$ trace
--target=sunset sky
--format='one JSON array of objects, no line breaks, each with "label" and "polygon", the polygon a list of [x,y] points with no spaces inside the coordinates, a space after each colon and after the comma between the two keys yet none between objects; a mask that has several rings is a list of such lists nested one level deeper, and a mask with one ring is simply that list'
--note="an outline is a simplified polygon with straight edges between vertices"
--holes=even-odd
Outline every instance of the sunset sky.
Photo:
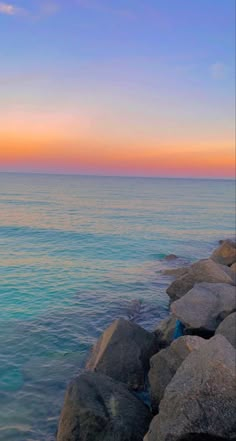
[{"label": "sunset sky", "polygon": [[234,39],[235,0],[13,0],[0,3],[0,171],[16,171],[118,175],[204,177],[232,178],[234,174],[235,134],[234,120],[235,92]]}]

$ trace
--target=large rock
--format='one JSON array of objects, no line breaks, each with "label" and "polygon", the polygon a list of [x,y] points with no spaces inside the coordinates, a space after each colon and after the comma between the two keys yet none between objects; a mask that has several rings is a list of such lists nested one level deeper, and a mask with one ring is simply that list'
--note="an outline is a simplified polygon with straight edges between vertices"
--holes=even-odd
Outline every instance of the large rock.
[{"label": "large rock", "polygon": [[140,389],[144,389],[146,381],[146,377],[149,367],[149,361],[152,355],[158,351],[157,337],[154,333],[150,333],[134,323],[121,318],[112,323],[100,338],[95,346],[87,363],[87,369],[105,374],[117,380],[127,384],[130,388],[135,390]]},{"label": "large rock", "polygon": [[220,334],[224,336],[232,345],[236,350],[236,311],[225,318],[221,323],[216,330],[216,334]]},{"label": "large rock", "polygon": [[65,398],[64,406],[61,414],[58,428],[57,441],[141,441],[148,428],[150,420],[150,412],[143,402],[132,394],[125,385],[119,383],[104,375],[88,372],[83,374],[76,379],[69,385]]},{"label": "large rock", "polygon": [[152,421],[149,431],[143,440],[147,441],[196,441],[236,440],[236,390],[235,359],[236,353],[233,347],[224,337],[217,335],[195,350],[185,359],[166,389],[164,397],[160,405],[160,412]]},{"label": "large rock", "polygon": [[193,287],[195,283],[205,282],[212,283],[223,283],[234,284],[234,274],[231,269],[224,265],[219,264],[210,259],[202,259],[191,265],[187,273],[173,281],[171,285],[168,287],[167,292],[172,301],[176,300],[180,298],[184,295]]},{"label": "large rock", "polygon": [[222,320],[223,320],[230,314],[236,310],[236,292],[235,287],[227,284],[200,283],[195,285],[193,289],[180,299],[171,304],[171,312],[186,326],[186,332],[190,330],[194,333],[205,336],[214,332]]},{"label": "large rock", "polygon": [[175,374],[177,370],[188,355],[194,350],[198,349],[203,344],[207,341],[197,336],[183,336],[174,341],[168,348],[162,350],[151,358],[150,363],[149,379],[151,396],[151,400],[153,413],[157,413],[158,411],[159,404],[163,397],[166,388]]},{"label": "large rock", "polygon": [[216,262],[225,265],[231,265],[236,262],[236,242],[235,242],[231,240],[224,240],[221,245],[212,253],[211,258],[212,259]]},{"label": "large rock", "polygon": [[160,322],[154,331],[154,332],[157,337],[160,349],[169,346],[173,340],[176,328],[176,321],[177,323],[176,317],[175,317],[171,315],[170,316]]}]

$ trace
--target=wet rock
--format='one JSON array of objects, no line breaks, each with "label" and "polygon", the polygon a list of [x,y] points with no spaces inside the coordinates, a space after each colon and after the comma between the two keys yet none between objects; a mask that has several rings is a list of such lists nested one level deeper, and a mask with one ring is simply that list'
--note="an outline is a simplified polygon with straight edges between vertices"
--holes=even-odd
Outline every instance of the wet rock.
[{"label": "wet rock", "polygon": [[168,275],[176,277],[180,277],[184,275],[188,272],[188,267],[181,267],[179,268],[173,268],[167,269],[162,272],[164,275]]},{"label": "wet rock", "polygon": [[236,382],[235,367],[235,360],[236,352],[232,346],[223,336],[217,335],[204,344],[198,349],[189,354],[183,362],[167,387],[165,393],[164,397],[160,404],[160,412],[152,421],[149,430],[144,439],[146,441],[185,441],[196,440],[200,441],[209,440],[236,440],[236,393],[235,386]]},{"label": "wet rock", "polygon": [[220,244],[222,244],[227,241],[233,241],[231,242],[236,243],[236,241],[234,237],[232,237],[234,236],[223,239],[221,239],[217,242]]},{"label": "wet rock", "polygon": [[165,255],[165,260],[168,261],[172,261],[177,259],[179,257],[174,254],[170,254],[166,256]]},{"label": "wet rock", "polygon": [[167,289],[167,293],[172,301],[176,300],[180,298],[188,292],[193,287],[195,283],[205,282],[212,283],[223,283],[234,284],[234,274],[231,269],[224,265],[219,264],[210,259],[202,259],[191,265],[187,273],[182,276],[177,278]]},{"label": "wet rock", "polygon": [[232,345],[236,350],[236,311],[225,318],[221,323],[216,330],[216,334],[219,334],[224,336]]},{"label": "wet rock", "polygon": [[138,299],[133,299],[130,303],[127,311],[127,315],[129,320],[135,320],[141,313],[142,306],[142,302]]},{"label": "wet rock", "polygon": [[236,262],[236,242],[232,240],[226,240],[221,243],[221,245],[211,254],[211,259],[218,263],[225,265],[231,265]]},{"label": "wet rock", "polygon": [[149,369],[149,361],[152,355],[159,350],[157,337],[154,333],[150,333],[134,323],[120,318],[114,322],[105,331],[94,347],[86,366],[88,370],[99,372],[109,376],[128,385],[132,389],[136,390],[140,389],[144,389],[146,381],[146,376]]},{"label": "wet rock", "polygon": [[170,315],[170,316],[160,322],[154,331],[154,333],[157,337],[159,345],[160,348],[164,348],[170,345],[173,340],[176,327],[176,319],[174,316]]},{"label": "wet rock", "polygon": [[61,414],[58,428],[57,441],[141,441],[148,428],[150,420],[150,412],[143,402],[133,395],[124,384],[119,383],[104,375],[88,372],[75,379],[69,386],[65,398],[64,406]]},{"label": "wet rock", "polygon": [[183,336],[172,342],[172,344],[167,348],[162,350],[158,353],[153,356],[150,361],[150,370],[148,375],[150,386],[152,410],[155,415],[158,411],[159,404],[163,397],[166,388],[169,383],[182,363],[189,354],[194,350],[199,349],[200,346],[207,341],[197,336]]},{"label": "wet rock", "polygon": [[216,283],[198,283],[185,296],[171,304],[171,308],[172,314],[177,317],[185,326],[188,333],[189,329],[192,333],[206,337],[214,333],[220,322],[226,318],[230,314],[236,310],[236,292],[235,287],[228,284]]}]

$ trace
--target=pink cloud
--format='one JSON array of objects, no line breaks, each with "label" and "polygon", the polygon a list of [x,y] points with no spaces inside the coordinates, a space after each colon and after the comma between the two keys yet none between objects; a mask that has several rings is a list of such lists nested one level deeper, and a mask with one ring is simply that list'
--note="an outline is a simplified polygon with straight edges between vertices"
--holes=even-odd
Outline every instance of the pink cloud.
[{"label": "pink cloud", "polygon": [[3,14],[11,16],[18,15],[20,14],[25,11],[21,8],[19,8],[9,3],[6,3],[0,2],[0,14]]}]

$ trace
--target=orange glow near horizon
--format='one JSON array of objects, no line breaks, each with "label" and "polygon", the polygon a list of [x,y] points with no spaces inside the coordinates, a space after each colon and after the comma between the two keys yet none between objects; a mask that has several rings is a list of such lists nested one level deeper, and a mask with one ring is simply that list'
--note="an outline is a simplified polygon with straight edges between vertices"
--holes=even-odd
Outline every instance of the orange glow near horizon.
[{"label": "orange glow near horizon", "polygon": [[211,177],[234,178],[235,172],[235,158],[234,143],[229,139],[220,138],[218,134],[214,136],[206,131],[201,137],[193,128],[189,127],[189,133],[180,133],[176,130],[169,131],[166,129],[153,127],[153,131],[144,130],[140,133],[129,131],[125,125],[118,130],[117,123],[106,128],[98,121],[92,122],[87,118],[71,114],[52,114],[38,115],[30,113],[24,115],[19,114],[5,115],[4,123],[0,129],[0,170],[75,173],[154,176],[166,176]]},{"label": "orange glow near horizon", "polygon": [[94,173],[135,175],[137,174],[149,176],[167,175],[172,176],[201,176],[233,178],[235,173],[235,153],[230,142],[216,144],[208,142],[201,144],[189,142],[168,143],[148,141],[145,143],[141,142],[125,143],[125,141],[99,140],[91,136],[87,138],[83,136],[77,140],[59,136],[55,139],[49,135],[48,140],[45,135],[37,136],[23,136],[19,139],[16,133],[14,136],[0,134],[1,145],[0,162],[1,168],[18,170],[57,171],[68,173],[78,173],[86,171]]}]

